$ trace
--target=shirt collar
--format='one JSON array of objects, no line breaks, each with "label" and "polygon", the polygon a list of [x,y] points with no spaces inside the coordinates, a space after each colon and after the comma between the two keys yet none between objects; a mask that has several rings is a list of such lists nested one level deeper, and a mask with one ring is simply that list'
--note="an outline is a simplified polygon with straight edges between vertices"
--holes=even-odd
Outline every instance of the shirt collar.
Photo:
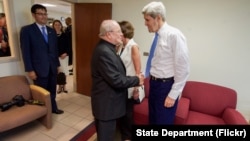
[{"label": "shirt collar", "polygon": [[40,30],[42,27],[46,27],[46,25],[42,25],[37,23],[36,24],[39,28]]},{"label": "shirt collar", "polygon": [[164,23],[160,28],[157,33],[158,33],[159,36],[165,31],[168,25],[165,21]]}]

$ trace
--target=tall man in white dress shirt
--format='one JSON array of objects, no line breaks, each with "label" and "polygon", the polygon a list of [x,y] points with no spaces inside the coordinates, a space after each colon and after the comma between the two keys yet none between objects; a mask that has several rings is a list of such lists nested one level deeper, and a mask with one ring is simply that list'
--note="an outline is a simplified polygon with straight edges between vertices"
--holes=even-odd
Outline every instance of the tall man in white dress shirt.
[{"label": "tall man in white dress shirt", "polygon": [[[162,2],[152,2],[143,7],[142,13],[144,16],[145,24],[148,28],[148,32],[158,34],[158,38],[155,50],[153,54],[152,60],[150,66],[149,73],[148,77],[150,77],[149,105],[149,120],[150,124],[156,124],[160,125],[173,124],[176,111],[178,103],[178,99],[184,87],[189,75],[189,63],[188,50],[185,37],[181,31],[176,28],[171,26],[167,24],[166,19],[166,12],[165,7]],[[147,77],[147,74],[144,75]]]}]

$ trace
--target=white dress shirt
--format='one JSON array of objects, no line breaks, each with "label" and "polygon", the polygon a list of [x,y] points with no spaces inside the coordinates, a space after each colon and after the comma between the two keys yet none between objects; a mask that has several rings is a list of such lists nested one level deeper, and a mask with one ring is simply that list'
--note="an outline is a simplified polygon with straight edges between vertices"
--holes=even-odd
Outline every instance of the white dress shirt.
[{"label": "white dress shirt", "polygon": [[170,92],[168,96],[174,99],[178,99],[177,98],[181,93],[183,89],[188,78],[190,69],[189,66],[189,61],[188,50],[185,36],[183,35],[181,31],[171,26],[166,23],[164,23],[164,25],[159,29],[158,33],[159,35],[157,44],[152,61],[150,70],[150,74],[155,77],[158,78],[165,78],[174,77],[174,83]]}]

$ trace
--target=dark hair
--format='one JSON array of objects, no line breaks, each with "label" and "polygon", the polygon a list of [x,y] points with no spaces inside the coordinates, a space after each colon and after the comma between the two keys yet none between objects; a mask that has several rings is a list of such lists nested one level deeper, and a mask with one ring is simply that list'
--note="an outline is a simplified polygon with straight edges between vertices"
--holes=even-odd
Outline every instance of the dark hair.
[{"label": "dark hair", "polygon": [[67,26],[71,24],[72,22],[71,17],[67,17],[65,20]]},{"label": "dark hair", "polygon": [[0,18],[5,17],[5,13],[0,13]]},{"label": "dark hair", "polygon": [[34,4],[31,8],[31,13],[36,13],[37,8],[38,9],[42,9],[46,11],[47,13],[47,11],[46,7],[40,4]]},{"label": "dark hair", "polygon": [[130,22],[126,21],[120,21],[122,22],[118,22],[120,26],[124,37],[127,38],[132,39],[134,35],[134,28]]},{"label": "dark hair", "polygon": [[63,27],[62,23],[60,22],[62,21],[55,19],[57,20],[54,20],[52,24],[52,28],[54,28],[54,24],[57,22],[61,24],[60,25],[62,26],[61,28],[61,32],[64,32]]}]

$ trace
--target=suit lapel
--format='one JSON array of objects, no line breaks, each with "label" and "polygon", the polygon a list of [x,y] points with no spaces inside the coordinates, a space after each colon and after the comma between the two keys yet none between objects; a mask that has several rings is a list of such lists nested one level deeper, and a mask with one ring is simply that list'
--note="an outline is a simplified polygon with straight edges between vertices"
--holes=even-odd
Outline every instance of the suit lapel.
[{"label": "suit lapel", "polygon": [[[41,40],[42,40],[47,44],[43,36],[41,31],[37,25],[36,24],[35,22],[33,25],[33,26],[35,33],[37,37],[41,38]],[[47,31],[48,33],[48,29],[46,26]],[[48,42],[49,40],[49,35],[48,37]]]},{"label": "suit lapel", "polygon": [[116,54],[116,55],[122,66],[124,71],[125,71],[125,75],[126,73],[126,69],[124,65],[123,61],[122,61],[120,56]]},{"label": "suit lapel", "polygon": [[49,27],[48,29],[46,25],[47,32],[48,38],[48,44],[49,42],[51,39],[50,40],[52,32],[50,28]]}]

